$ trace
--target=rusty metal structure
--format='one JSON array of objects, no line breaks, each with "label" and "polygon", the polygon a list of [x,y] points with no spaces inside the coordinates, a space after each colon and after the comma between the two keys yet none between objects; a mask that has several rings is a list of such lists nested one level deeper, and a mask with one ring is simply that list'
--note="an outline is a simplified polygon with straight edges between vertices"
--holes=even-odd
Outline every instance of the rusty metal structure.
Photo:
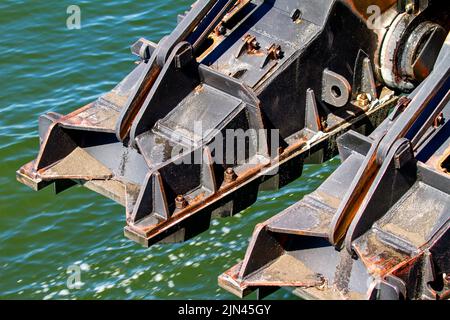
[{"label": "rusty metal structure", "polygon": [[338,138],[337,142],[342,164],[318,189],[287,209],[256,227],[243,261],[220,276],[218,281],[221,286],[241,297],[255,290],[262,290],[261,295],[270,293],[280,287],[291,287],[300,296],[307,299],[426,299],[441,300],[450,298],[450,120],[450,34],[441,50],[434,71],[407,97],[402,97],[389,117],[368,138],[350,130]]},{"label": "rusty metal structure", "polygon": [[[212,216],[229,216],[237,213],[255,202],[259,190],[280,188],[300,176],[304,163],[319,163],[336,156],[344,138],[358,145],[361,160],[379,129],[366,139],[386,118],[393,107],[400,113],[398,100],[429,78],[449,30],[448,6],[438,1],[352,0],[197,0],[189,11],[179,16],[176,28],[157,44],[142,38],[132,45],[131,52],[140,58],[136,66],[116,87],[93,102],[67,115],[48,113],[39,118],[40,149],[37,158],[17,170],[17,180],[37,190],[53,185],[57,194],[78,183],[125,206],[125,236],[145,246],[160,242],[176,242],[186,240],[207,229]],[[340,243],[354,212],[345,207],[333,244]],[[314,217],[322,222],[321,236],[327,228],[329,215]],[[252,267],[239,275],[242,282]],[[360,162],[347,165],[353,168]],[[368,187],[372,181],[364,181]]]}]

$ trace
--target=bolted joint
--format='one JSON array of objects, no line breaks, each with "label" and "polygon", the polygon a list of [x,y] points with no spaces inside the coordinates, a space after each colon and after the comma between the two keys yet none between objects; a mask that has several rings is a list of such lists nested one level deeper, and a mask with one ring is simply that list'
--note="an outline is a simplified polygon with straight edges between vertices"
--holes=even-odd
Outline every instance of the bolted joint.
[{"label": "bolted joint", "polygon": [[175,200],[175,204],[177,209],[183,209],[187,207],[188,203],[183,195],[178,195]]},{"label": "bolted joint", "polygon": [[282,58],[283,53],[281,49],[281,46],[277,44],[273,44],[267,49],[267,53],[270,58],[274,60],[278,60],[278,59]]},{"label": "bolted joint", "polygon": [[215,34],[218,36],[225,35],[227,30],[225,26],[222,24],[224,23],[220,23],[214,30]]},{"label": "bolted joint", "polygon": [[437,128],[441,126],[445,123],[445,119],[442,112],[435,118],[435,119],[433,123],[433,127],[436,128]]},{"label": "bolted joint", "polygon": [[370,101],[369,96],[365,93],[361,93],[357,95],[356,102],[359,107],[364,108],[368,107],[370,103]]},{"label": "bolted joint", "polygon": [[283,53],[280,45],[273,43],[271,46],[266,49],[267,51],[264,59],[260,67],[261,69],[265,67],[270,60],[277,60],[282,58],[283,57]]},{"label": "bolted joint", "polygon": [[327,129],[328,125],[328,121],[326,117],[322,117],[320,121],[321,125],[321,127],[323,130]]},{"label": "bolted joint", "polygon": [[419,0],[398,0],[397,3],[397,10],[401,13],[406,12],[404,13],[410,14],[416,14],[419,8]]},{"label": "bolted joint", "polygon": [[260,45],[255,36],[248,34],[243,38],[243,40],[247,46],[247,52],[251,52],[260,48]]},{"label": "bolted joint", "polygon": [[228,184],[229,183],[234,182],[237,178],[237,176],[233,168],[230,167],[225,170],[224,177],[224,182]]},{"label": "bolted joint", "polygon": [[405,12],[408,14],[414,14],[416,11],[416,7],[414,3],[415,2],[412,2],[408,3],[405,7]]}]

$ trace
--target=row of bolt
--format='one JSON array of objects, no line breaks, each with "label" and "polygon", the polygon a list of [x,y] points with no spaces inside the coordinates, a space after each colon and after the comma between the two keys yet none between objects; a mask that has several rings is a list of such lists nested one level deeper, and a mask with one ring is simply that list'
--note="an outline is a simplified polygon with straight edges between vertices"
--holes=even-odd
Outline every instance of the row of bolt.
[{"label": "row of bolt", "polygon": [[[246,34],[242,40],[246,43],[247,47],[247,51],[248,53],[252,53],[260,48],[260,44],[257,40],[255,36],[250,34]],[[273,43],[273,44],[266,48],[267,53],[272,59],[276,60],[281,58],[283,53],[282,54],[281,46],[277,44]]]},{"label": "row of bolt", "polygon": [[[364,108],[368,107],[370,103],[370,99],[368,94],[364,93],[360,93],[359,95],[358,93],[356,100],[356,104],[360,107]],[[433,126],[436,128],[444,124],[445,120],[445,119],[442,112],[438,114],[433,123]]]},{"label": "row of bolt", "polygon": [[[247,53],[251,53],[259,49],[260,45],[255,36],[248,34],[247,33],[242,40],[246,43],[247,47]],[[280,45],[274,43],[267,48],[267,55],[271,57],[272,59],[276,60],[281,58],[283,54]],[[291,12],[291,18],[295,23],[301,19],[302,13],[299,9],[296,9]],[[216,34],[219,35],[223,34],[223,28],[219,25],[216,29]]]},{"label": "row of bolt", "polygon": [[[370,99],[369,95],[363,92],[363,93],[358,94],[355,101],[355,104],[360,107],[365,109],[366,108],[370,105]],[[327,120],[326,117],[321,117],[320,121],[322,130],[326,129],[328,126]]]}]

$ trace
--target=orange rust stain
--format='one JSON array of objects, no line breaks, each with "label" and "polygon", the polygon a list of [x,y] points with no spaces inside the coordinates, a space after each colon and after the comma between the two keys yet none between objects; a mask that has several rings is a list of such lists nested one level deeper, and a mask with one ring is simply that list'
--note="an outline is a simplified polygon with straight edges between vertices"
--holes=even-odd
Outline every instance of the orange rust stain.
[{"label": "orange rust stain", "polygon": [[204,91],[204,86],[202,85],[198,85],[198,86],[194,88],[195,93],[199,93],[203,91]]}]

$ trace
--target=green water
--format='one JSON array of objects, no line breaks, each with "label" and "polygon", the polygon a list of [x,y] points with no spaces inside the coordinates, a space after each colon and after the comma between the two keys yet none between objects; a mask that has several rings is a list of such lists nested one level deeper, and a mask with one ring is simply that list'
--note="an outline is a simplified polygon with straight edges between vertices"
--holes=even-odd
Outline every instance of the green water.
[{"label": "green water", "polygon": [[[65,114],[93,100],[103,92],[108,91],[132,69],[134,59],[129,50],[130,43],[142,36],[156,42],[176,25],[176,14],[187,10],[193,0],[113,1],[75,1],[81,7],[81,30],[68,30],[66,26],[67,9],[74,1],[4,1],[0,1],[0,73],[1,77],[0,102],[0,289],[0,299],[221,299],[234,297],[217,286],[217,276],[242,259],[254,226],[289,206],[316,188],[339,165],[337,160],[321,165],[305,167],[303,177],[277,192],[262,192],[254,205],[235,217],[212,221],[211,229],[183,244],[158,245],[145,249],[123,237],[124,209],[111,201],[77,186],[55,197],[51,188],[36,193],[15,181],[15,172],[21,165],[35,158],[38,147],[37,116],[50,110]],[[81,265],[82,288],[78,289],[67,289],[67,268],[72,265]],[[286,299],[292,296],[286,291],[278,291],[269,298]]]}]

